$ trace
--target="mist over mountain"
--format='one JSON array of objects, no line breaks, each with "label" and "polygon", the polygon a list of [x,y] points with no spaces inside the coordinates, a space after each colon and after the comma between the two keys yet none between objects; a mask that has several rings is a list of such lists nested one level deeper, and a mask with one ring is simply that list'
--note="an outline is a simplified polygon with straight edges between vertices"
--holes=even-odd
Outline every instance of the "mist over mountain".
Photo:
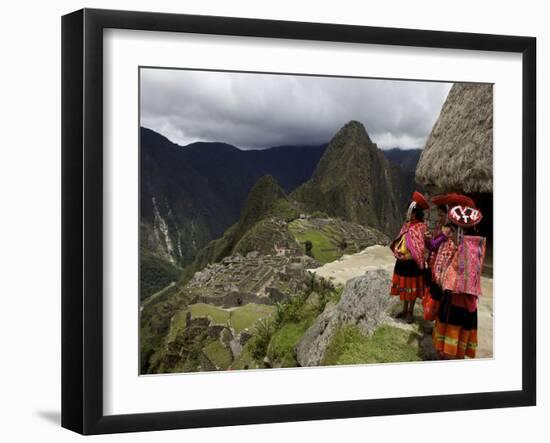
[{"label": "mist over mountain", "polygon": [[387,159],[394,164],[399,166],[405,171],[415,172],[420,156],[422,152],[422,149],[402,149],[397,147],[390,149],[384,150],[383,152]]}]

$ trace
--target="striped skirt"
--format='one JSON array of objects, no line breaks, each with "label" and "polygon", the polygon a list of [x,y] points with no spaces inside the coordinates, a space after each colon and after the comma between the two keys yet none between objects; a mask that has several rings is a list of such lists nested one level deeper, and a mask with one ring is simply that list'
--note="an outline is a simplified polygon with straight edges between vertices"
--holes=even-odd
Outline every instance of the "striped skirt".
[{"label": "striped skirt", "polygon": [[399,296],[401,300],[412,301],[422,297],[424,293],[424,271],[420,269],[414,260],[397,260],[395,265],[390,294],[395,296]]},{"label": "striped skirt", "polygon": [[455,294],[445,293],[440,306],[432,333],[432,338],[435,349],[450,358],[462,359],[466,357],[475,358],[478,341],[477,338],[477,309],[471,313],[466,307],[460,306],[458,299],[463,294]]}]

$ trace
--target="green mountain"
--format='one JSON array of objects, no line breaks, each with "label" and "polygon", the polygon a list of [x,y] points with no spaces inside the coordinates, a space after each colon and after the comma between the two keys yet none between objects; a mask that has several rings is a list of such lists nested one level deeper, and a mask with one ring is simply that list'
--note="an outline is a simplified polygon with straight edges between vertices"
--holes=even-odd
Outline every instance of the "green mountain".
[{"label": "green mountain", "polygon": [[397,233],[405,213],[407,201],[414,189],[414,178],[412,173],[403,171],[400,167],[390,163],[383,153],[371,140],[365,128],[360,122],[351,121],[338,131],[327,147],[310,180],[303,184],[292,193],[291,197],[302,203],[310,211],[323,211],[332,216],[340,217],[345,220],[379,229],[391,237]]},{"label": "green mountain", "polygon": [[262,150],[244,151],[224,143],[195,143],[185,146],[179,146],[152,130],[140,128],[140,285],[142,298],[149,296],[174,280],[174,275],[194,260],[198,252],[213,239],[221,237],[228,228],[238,222],[241,211],[252,188],[259,178],[270,173],[287,193],[309,179],[326,146],[283,146]]},{"label": "green mountain", "polygon": [[[200,262],[225,255],[229,249],[242,253],[248,250],[268,251],[275,244],[285,244],[287,239],[286,230],[280,229],[274,220],[267,220],[250,231],[252,223],[263,210],[262,205],[271,205],[262,199],[246,208],[254,185],[276,188],[273,193],[257,188],[255,195],[270,194],[279,199],[281,193],[289,193],[316,175],[300,193],[302,202],[308,203],[303,212],[314,213],[316,209],[346,220],[381,228],[397,225],[393,212],[401,214],[414,185],[413,174],[387,162],[376,148],[366,149],[373,143],[364,135],[352,135],[354,126],[360,132],[365,130],[358,122],[350,122],[347,135],[339,133],[332,141],[330,151],[326,144],[315,146],[283,146],[262,150],[243,151],[225,143],[195,143],[185,146],[176,145],[158,133],[141,127],[140,138],[140,271],[141,297],[145,298],[166,286],[199,255]],[[379,181],[382,169],[391,185],[377,186],[379,194],[367,192],[375,202],[366,206],[376,208],[369,217],[349,210],[364,198],[361,189],[363,181]],[[296,205],[288,203],[288,198],[282,198],[275,212],[285,220],[285,211],[296,212]],[[223,237],[226,230],[240,223],[240,231],[233,234],[238,240],[230,242],[231,248]],[[390,188],[389,202],[395,201],[394,195],[401,195],[403,200],[394,208],[386,208],[385,197]],[[258,183],[259,178],[271,175],[274,183]],[[371,165],[364,171],[354,172],[353,168],[364,164]],[[335,142],[343,138],[343,145],[341,150],[335,149]],[[313,180],[322,185],[322,192],[318,192]],[[401,163],[394,155],[390,160]],[[198,253],[207,246],[208,251]],[[348,195],[348,188],[355,193]],[[318,163],[322,157],[325,164]]]},{"label": "green mountain", "polygon": [[[169,286],[143,302],[140,319],[141,353],[141,373],[154,373],[225,369],[231,365],[237,368],[256,366],[245,362],[248,353],[240,350],[246,338],[256,334],[256,325],[263,317],[275,315],[275,304],[284,300],[297,299],[302,300],[304,293],[315,292],[320,306],[328,302],[328,297],[321,294],[332,291],[330,283],[318,285],[307,271],[321,263],[333,262],[345,254],[353,254],[375,244],[388,244],[389,238],[378,230],[327,216],[319,211],[310,215],[300,210],[299,204],[288,197],[282,188],[272,176],[266,175],[257,181],[247,198],[237,223],[227,229],[222,237],[212,241],[198,253],[196,259],[187,267],[177,284]],[[300,324],[300,332],[304,332],[307,324]]]},{"label": "green mountain", "polygon": [[[201,269],[209,263],[217,262],[224,258],[237,252],[244,254],[255,251],[265,254],[276,254],[276,247],[287,248],[299,248],[284,223],[299,217],[299,208],[286,195],[284,191],[272,176],[266,175],[257,181],[246,200],[238,222],[227,230],[222,237],[212,241],[198,253],[192,264],[185,269],[185,278],[190,278],[196,271]],[[263,242],[258,240],[263,239],[267,240]]]}]

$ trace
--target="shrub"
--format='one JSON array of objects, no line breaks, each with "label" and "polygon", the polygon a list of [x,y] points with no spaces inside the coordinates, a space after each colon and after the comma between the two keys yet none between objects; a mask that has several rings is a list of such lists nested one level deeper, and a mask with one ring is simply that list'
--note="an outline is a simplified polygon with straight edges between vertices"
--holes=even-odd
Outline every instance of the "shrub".
[{"label": "shrub", "polygon": [[300,294],[290,298],[287,302],[281,303],[277,303],[277,309],[275,319],[275,324],[278,328],[283,324],[289,322],[298,322],[303,319],[303,314],[302,309],[305,303],[307,296],[306,294]]},{"label": "shrub", "polygon": [[253,358],[258,360],[263,358],[267,353],[268,346],[275,329],[274,325],[270,318],[266,318],[264,319],[260,319],[256,324],[254,329],[254,333],[253,337],[249,340],[249,346],[250,352]]}]

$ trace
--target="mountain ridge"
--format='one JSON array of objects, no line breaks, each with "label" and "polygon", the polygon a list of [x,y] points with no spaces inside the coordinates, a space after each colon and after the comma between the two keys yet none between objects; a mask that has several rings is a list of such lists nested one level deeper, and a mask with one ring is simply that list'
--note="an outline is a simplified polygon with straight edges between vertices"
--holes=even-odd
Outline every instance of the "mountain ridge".
[{"label": "mountain ridge", "polygon": [[[156,281],[164,283],[172,281],[175,270],[185,268],[210,241],[221,238],[230,227],[238,222],[251,190],[261,176],[271,175],[288,195],[311,179],[318,169],[319,163],[324,156],[329,144],[313,145],[279,146],[262,150],[242,150],[231,144],[220,142],[197,142],[182,146],[173,143],[166,137],[150,129],[141,127],[140,135],[140,248],[148,259],[141,264],[143,276],[152,275]],[[335,166],[349,158],[348,164],[338,169],[339,180],[347,181],[348,170],[354,170],[353,155],[334,154],[325,169],[330,169],[331,161]],[[368,145],[374,145],[361,123],[352,120],[336,134],[345,137],[347,130],[363,132]],[[370,154],[374,163],[380,163],[383,151],[377,150]],[[400,176],[408,172],[400,173],[397,166],[391,166],[393,175]],[[146,296],[160,287],[147,285]],[[360,220],[365,224],[375,226],[377,220]],[[357,220],[344,214],[335,214],[351,221]],[[166,270],[165,275],[160,274],[161,270]],[[321,208],[321,212],[331,212]],[[406,182],[411,180],[400,177]]]}]

